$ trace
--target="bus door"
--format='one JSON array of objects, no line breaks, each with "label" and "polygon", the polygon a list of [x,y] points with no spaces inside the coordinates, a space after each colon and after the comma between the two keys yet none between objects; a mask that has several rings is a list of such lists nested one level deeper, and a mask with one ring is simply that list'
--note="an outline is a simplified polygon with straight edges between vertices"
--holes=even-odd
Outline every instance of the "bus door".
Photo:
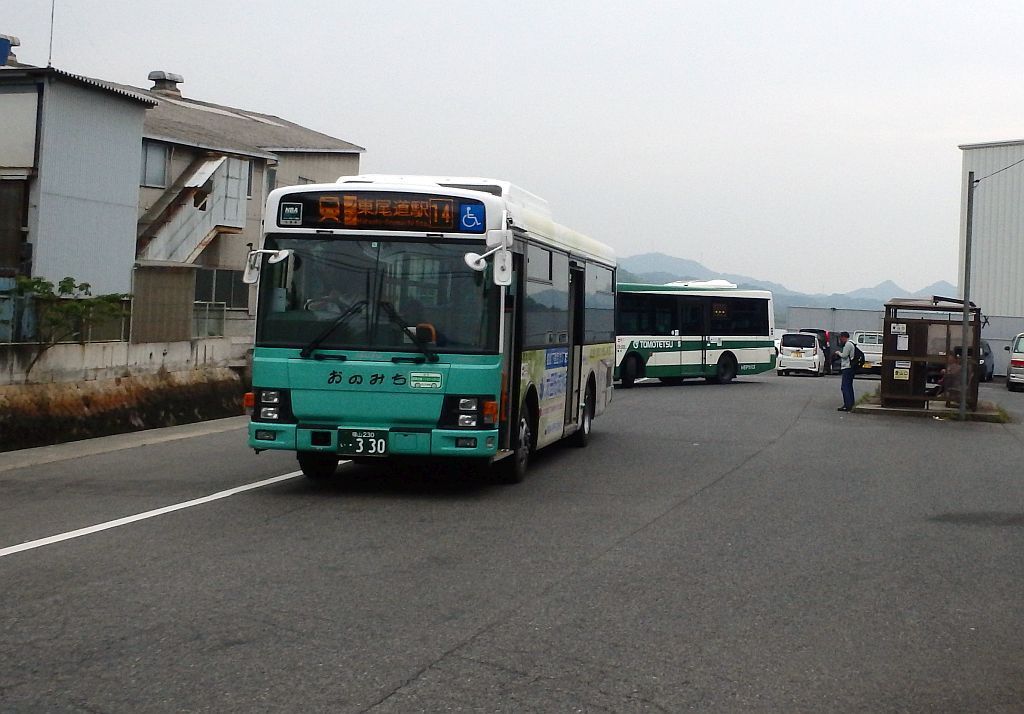
[{"label": "bus door", "polygon": [[524,257],[522,253],[513,253],[513,271],[511,284],[505,289],[501,328],[503,337],[502,352],[501,402],[499,408],[499,448],[505,450],[512,448],[511,437],[514,425],[518,423],[518,397],[520,386],[522,351],[522,318],[523,306],[519,297],[524,294],[524,286],[525,270],[523,269]]},{"label": "bus door", "polygon": [[584,338],[584,289],[585,281],[584,266],[574,261],[570,261],[569,280],[569,353],[566,380],[567,388],[564,423],[567,425],[576,423],[581,395],[581,382],[582,354]]},{"label": "bus door", "polygon": [[680,353],[681,373],[685,376],[698,376],[703,375],[707,359],[707,321],[706,317],[707,301],[698,296],[681,296],[678,303],[679,313],[678,319],[680,339]]}]

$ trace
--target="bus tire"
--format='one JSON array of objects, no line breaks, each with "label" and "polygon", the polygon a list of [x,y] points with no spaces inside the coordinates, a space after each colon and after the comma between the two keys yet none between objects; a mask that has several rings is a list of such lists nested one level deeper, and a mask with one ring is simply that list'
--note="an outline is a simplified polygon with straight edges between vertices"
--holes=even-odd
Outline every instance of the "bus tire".
[{"label": "bus tire", "polygon": [[339,461],[338,457],[332,454],[303,452],[298,452],[297,457],[300,468],[305,476],[312,480],[322,480],[333,476],[336,472]]},{"label": "bus tire", "polygon": [[527,403],[520,412],[519,421],[519,427],[513,448],[513,455],[498,464],[499,468],[496,474],[497,480],[504,484],[516,484],[522,482],[526,474],[533,449],[533,426],[534,420],[532,407]]},{"label": "bus tire", "polygon": [[590,440],[595,407],[595,390],[593,381],[589,381],[585,391],[584,403],[580,423],[578,428],[571,438],[573,445],[579,448],[583,448],[587,446]]},{"label": "bus tire", "polygon": [[640,369],[639,370],[638,358],[634,355],[630,355],[623,361],[620,373],[620,384],[622,388],[627,389],[632,388],[639,375]]},{"label": "bus tire", "polygon": [[707,380],[717,384],[726,384],[732,381],[736,377],[737,369],[735,358],[730,354],[726,354],[721,356],[717,364],[716,371],[714,375]]}]

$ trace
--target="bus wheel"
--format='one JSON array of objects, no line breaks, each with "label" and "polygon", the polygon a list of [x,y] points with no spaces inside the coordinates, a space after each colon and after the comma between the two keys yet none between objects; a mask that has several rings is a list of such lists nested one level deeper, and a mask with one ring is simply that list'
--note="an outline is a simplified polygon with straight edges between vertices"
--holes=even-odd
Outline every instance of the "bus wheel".
[{"label": "bus wheel", "polygon": [[333,476],[336,472],[339,460],[337,456],[329,454],[317,453],[299,452],[297,456],[300,468],[305,476],[313,480],[321,480]]},{"label": "bus wheel", "polygon": [[530,408],[525,406],[520,415],[518,433],[514,447],[514,452],[512,456],[499,463],[499,468],[496,479],[501,483],[510,484],[520,483],[525,477],[532,449],[533,436],[532,431],[532,412]]},{"label": "bus wheel", "polygon": [[585,391],[583,410],[579,427],[572,437],[572,442],[574,446],[582,448],[587,446],[589,442],[592,429],[595,401],[595,391],[592,383],[589,383]]},{"label": "bus wheel", "polygon": [[737,370],[735,359],[730,355],[723,355],[718,361],[715,375],[707,380],[719,384],[725,384],[730,382],[735,378]]},{"label": "bus wheel", "polygon": [[631,355],[625,359],[622,365],[620,373],[620,386],[625,389],[632,388],[639,373],[638,361],[636,357]]}]

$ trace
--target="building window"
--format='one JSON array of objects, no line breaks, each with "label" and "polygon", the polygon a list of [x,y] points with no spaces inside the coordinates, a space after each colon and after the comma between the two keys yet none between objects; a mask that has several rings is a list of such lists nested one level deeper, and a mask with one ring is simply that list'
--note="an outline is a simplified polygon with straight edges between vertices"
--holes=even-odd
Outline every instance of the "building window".
[{"label": "building window", "polygon": [[242,280],[243,271],[223,269],[200,268],[196,274],[195,302],[223,302],[226,308],[244,309],[248,307],[249,287]]},{"label": "building window", "polygon": [[248,160],[247,164],[248,168],[247,175],[247,180],[246,195],[248,199],[251,199],[253,194],[254,176],[254,162]]},{"label": "building window", "polygon": [[141,185],[149,187],[165,188],[167,184],[169,149],[168,145],[156,142],[144,141],[142,147]]},{"label": "building window", "polygon": [[[25,244],[22,229],[24,222],[24,210],[27,193],[27,182],[23,180],[0,180],[0,268],[18,269],[23,267],[22,262],[25,257],[25,251],[29,244]],[[0,321],[4,318],[0,311]]]}]

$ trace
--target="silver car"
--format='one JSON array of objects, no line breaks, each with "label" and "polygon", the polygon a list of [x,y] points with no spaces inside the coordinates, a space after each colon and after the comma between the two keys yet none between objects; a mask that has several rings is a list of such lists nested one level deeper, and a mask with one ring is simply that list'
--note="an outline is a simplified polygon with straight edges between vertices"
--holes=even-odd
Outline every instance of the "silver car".
[{"label": "silver car", "polygon": [[1006,378],[1006,385],[1008,390],[1013,391],[1017,391],[1024,386],[1024,333],[1020,333],[1014,337],[1010,345],[1004,348],[1010,352],[1010,358],[1008,364]]}]

